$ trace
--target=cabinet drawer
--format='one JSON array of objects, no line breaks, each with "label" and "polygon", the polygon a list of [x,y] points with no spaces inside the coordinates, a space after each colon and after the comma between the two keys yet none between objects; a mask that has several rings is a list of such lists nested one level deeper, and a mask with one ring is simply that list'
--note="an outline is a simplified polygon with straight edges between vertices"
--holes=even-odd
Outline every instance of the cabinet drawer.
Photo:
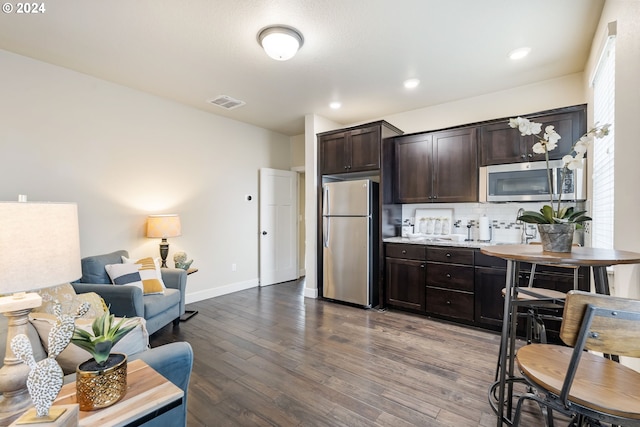
[{"label": "cabinet drawer", "polygon": [[470,293],[427,287],[426,292],[426,308],[428,313],[436,314],[453,318],[463,319],[469,321],[473,321],[474,317],[474,295]]},{"label": "cabinet drawer", "polygon": [[458,264],[473,265],[473,250],[456,248],[444,248],[428,247],[427,252],[427,260],[432,261]]},{"label": "cabinet drawer", "polygon": [[421,245],[399,244],[386,244],[386,257],[420,260],[426,260],[425,251],[425,247]]},{"label": "cabinet drawer", "polygon": [[474,270],[472,266],[467,267],[451,264],[429,263],[427,265],[427,285],[470,292],[474,292]]},{"label": "cabinet drawer", "polygon": [[477,250],[474,255],[475,265],[478,266],[485,267],[502,268],[506,269],[507,261],[504,259],[484,254],[479,250]]}]

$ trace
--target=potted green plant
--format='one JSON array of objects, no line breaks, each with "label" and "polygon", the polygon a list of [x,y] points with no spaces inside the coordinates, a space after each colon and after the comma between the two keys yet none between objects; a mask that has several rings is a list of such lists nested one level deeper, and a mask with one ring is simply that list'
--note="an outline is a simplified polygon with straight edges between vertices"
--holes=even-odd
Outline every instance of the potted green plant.
[{"label": "potted green plant", "polygon": [[76,373],[77,398],[80,410],[87,411],[103,408],[112,405],[122,398],[126,392],[127,358],[125,354],[111,352],[112,347],[137,325],[123,325],[126,319],[122,318],[116,324],[115,317],[107,310],[104,314],[93,321],[91,333],[76,327],[70,342],[91,353],[92,358],[78,365]]},{"label": "potted green plant", "polygon": [[[543,250],[555,252],[570,252],[573,239],[573,233],[576,227],[581,227],[584,222],[593,219],[586,215],[586,211],[575,210],[573,207],[561,206],[561,195],[554,195],[553,190],[551,169],[549,165],[549,152],[557,147],[557,141],[562,137],[554,130],[554,126],[547,126],[542,133],[542,124],[530,121],[526,118],[519,117],[508,120],[510,127],[517,128],[523,136],[532,135],[539,140],[532,148],[535,153],[544,154],[547,168],[547,177],[549,185],[549,204],[542,207],[539,212],[531,211],[526,211],[517,218],[521,222],[537,224],[541,239]],[[609,134],[610,124],[600,126],[596,125],[574,143],[569,153],[562,158],[563,164],[561,182],[564,182],[567,171],[582,167],[584,156],[591,141],[595,138],[601,138]],[[557,197],[557,203],[554,207],[554,202]]]}]

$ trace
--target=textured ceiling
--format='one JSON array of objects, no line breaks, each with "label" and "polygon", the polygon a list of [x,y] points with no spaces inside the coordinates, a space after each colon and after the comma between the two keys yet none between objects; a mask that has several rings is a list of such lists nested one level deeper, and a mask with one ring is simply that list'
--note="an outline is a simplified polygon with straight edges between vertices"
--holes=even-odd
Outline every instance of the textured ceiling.
[{"label": "textured ceiling", "polygon": [[[304,114],[315,113],[344,125],[554,78],[583,70],[604,0],[165,0],[58,0],[45,2],[46,12],[36,15],[0,14],[0,45],[2,49],[65,67],[217,114],[290,135],[304,133]],[[295,57],[285,63],[268,58],[255,39],[259,29],[272,24],[287,24],[303,32],[305,44]],[[247,102],[244,106],[228,112],[205,102],[219,95],[227,95]],[[525,45],[533,48],[529,58],[519,62],[510,61],[506,54],[513,49]],[[420,86],[411,92],[402,87],[403,80],[413,77],[421,79]],[[339,110],[330,110],[328,103],[338,99],[344,106]]]}]

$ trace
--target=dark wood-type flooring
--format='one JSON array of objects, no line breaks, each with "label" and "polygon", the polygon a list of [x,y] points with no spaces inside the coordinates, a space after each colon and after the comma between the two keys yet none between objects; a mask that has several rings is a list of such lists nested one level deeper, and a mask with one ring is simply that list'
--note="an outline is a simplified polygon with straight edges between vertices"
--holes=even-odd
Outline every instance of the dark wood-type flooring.
[{"label": "dark wood-type flooring", "polygon": [[[457,426],[493,426],[497,423],[487,401],[487,388],[493,380],[499,341],[497,334],[396,311],[365,310],[335,303],[303,297],[303,280],[260,288],[256,288],[190,304],[188,308],[199,310],[199,314],[174,329],[170,324],[150,337],[152,347],[175,341],[187,341],[192,345],[195,357],[188,397],[188,426]],[[538,409],[532,407],[522,426],[543,426]]]}]

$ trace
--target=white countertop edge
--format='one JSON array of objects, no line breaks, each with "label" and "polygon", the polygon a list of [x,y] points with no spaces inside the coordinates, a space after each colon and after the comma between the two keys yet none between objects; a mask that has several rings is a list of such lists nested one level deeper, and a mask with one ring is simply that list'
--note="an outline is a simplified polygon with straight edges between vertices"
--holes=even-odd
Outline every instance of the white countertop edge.
[{"label": "white countertop edge", "polygon": [[514,242],[502,242],[492,241],[488,242],[472,241],[451,241],[439,239],[435,240],[423,239],[410,239],[405,237],[401,237],[391,237],[382,239],[384,243],[393,243],[412,244],[430,246],[443,246],[469,248],[479,248],[493,245],[508,244],[514,244]]}]

